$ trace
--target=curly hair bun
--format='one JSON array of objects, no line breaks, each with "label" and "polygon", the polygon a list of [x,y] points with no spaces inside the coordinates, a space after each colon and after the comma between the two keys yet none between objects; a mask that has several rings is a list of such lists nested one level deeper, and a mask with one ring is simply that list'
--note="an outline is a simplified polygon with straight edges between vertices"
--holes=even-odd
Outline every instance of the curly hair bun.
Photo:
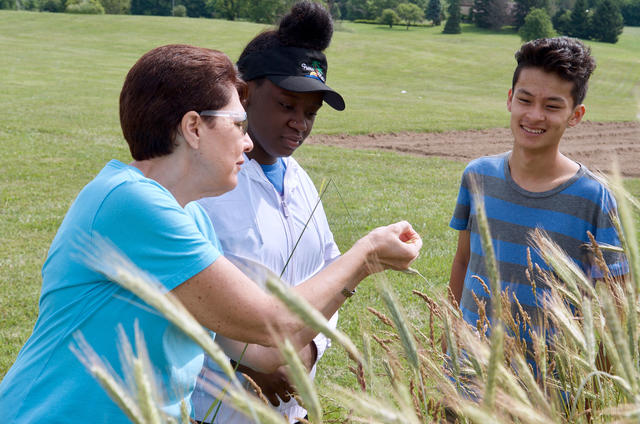
[{"label": "curly hair bun", "polygon": [[321,4],[308,0],[304,0],[293,5],[291,11],[281,19],[277,32],[278,38],[282,44],[292,46],[306,48],[321,51],[325,50],[329,46],[333,32],[333,22],[330,14]]}]

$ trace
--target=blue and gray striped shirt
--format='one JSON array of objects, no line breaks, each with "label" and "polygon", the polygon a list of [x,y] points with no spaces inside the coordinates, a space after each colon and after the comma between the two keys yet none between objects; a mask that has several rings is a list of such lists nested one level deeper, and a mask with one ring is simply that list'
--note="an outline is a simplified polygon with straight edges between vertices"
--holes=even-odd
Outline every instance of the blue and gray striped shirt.
[{"label": "blue and gray striped shirt", "polygon": [[[551,190],[544,192],[530,192],[518,186],[511,177],[508,161],[510,151],[500,155],[480,158],[470,162],[464,171],[455,210],[449,226],[457,230],[470,230],[470,260],[467,268],[460,305],[465,321],[475,327],[478,319],[478,307],[473,297],[472,292],[481,300],[486,301],[486,311],[490,314],[490,297],[477,279],[471,276],[478,276],[489,285],[475,211],[475,201],[471,193],[471,179],[475,180],[483,197],[501,280],[501,288],[517,298],[523,308],[536,324],[546,290],[544,283],[537,278],[535,293],[526,277],[528,238],[529,232],[536,228],[543,229],[574,261],[591,279],[603,276],[590,259],[587,231],[591,232],[598,242],[619,246],[620,242],[609,215],[616,210],[615,200],[609,191],[582,165],[577,173],[566,182]],[[621,275],[627,273],[627,263],[621,255],[613,253],[605,253],[605,258],[613,275]],[[531,248],[531,260],[545,270],[550,269],[535,250]],[[528,331],[522,331],[525,341],[530,342]]]}]

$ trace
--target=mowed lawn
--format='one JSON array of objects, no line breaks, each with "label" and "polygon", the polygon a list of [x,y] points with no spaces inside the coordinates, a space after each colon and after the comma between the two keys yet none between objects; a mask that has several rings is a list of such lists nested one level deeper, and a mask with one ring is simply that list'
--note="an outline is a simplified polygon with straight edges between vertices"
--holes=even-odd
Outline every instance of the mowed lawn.
[{"label": "mowed lawn", "polygon": [[[258,24],[199,19],[121,16],[88,16],[0,11],[0,220],[0,379],[6,373],[36,321],[41,280],[40,270],[58,226],[78,191],[113,157],[127,162],[131,158],[119,131],[118,95],[126,72],[143,53],[156,46],[169,43],[188,43],[224,50],[234,61],[248,40],[266,27]],[[347,111],[340,113],[324,107],[317,120],[315,133],[353,133],[412,131],[435,131],[506,126],[505,98],[514,64],[513,54],[521,42],[515,34],[481,32],[465,25],[463,35],[442,35],[439,28],[397,28],[339,23],[329,52],[329,84],[341,92],[347,100]],[[464,164],[433,158],[420,158],[385,152],[357,151],[306,145],[295,155],[319,186],[324,182],[330,184],[323,202],[339,245],[345,250],[366,230],[400,219],[409,219],[424,237],[425,247],[415,266],[429,281],[429,286],[419,278],[390,272],[384,275],[397,287],[399,297],[407,306],[410,318],[419,326],[426,318],[420,303],[411,296],[411,289],[443,293],[457,234],[447,227]],[[618,45],[590,43],[599,64],[587,98],[589,119],[601,121],[635,120],[639,105],[633,91],[640,82],[640,28],[626,28]],[[372,279],[368,280],[342,310],[340,326],[358,342],[358,333],[370,326],[365,306],[383,310]],[[319,372],[320,385],[352,384],[345,355],[337,349],[329,350]],[[640,196],[640,180],[627,181],[634,195]]]}]

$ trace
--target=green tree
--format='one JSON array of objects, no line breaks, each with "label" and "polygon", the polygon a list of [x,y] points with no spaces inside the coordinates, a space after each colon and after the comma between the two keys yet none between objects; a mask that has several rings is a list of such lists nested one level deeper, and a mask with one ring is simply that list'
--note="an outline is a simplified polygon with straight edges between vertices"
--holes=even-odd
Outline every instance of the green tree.
[{"label": "green tree", "polygon": [[[205,8],[207,12],[218,17],[232,21],[237,19],[242,16],[243,12],[246,14],[247,0],[214,0],[207,2]],[[187,4],[187,13],[189,13],[189,7]]]},{"label": "green tree", "polygon": [[15,4],[16,5],[16,9],[21,10],[36,11],[40,10],[41,5],[41,1],[39,0],[17,0]]},{"label": "green tree", "polygon": [[415,4],[409,3],[402,3],[397,6],[397,13],[400,19],[404,21],[406,24],[407,31],[409,28],[410,24],[422,21],[424,19],[424,15],[423,11],[420,7]]},{"label": "green tree", "polygon": [[370,2],[366,0],[346,0],[341,8],[342,10],[342,17],[347,20],[366,19],[373,19],[375,16],[372,11],[372,6]]},{"label": "green tree", "polygon": [[293,0],[253,0],[248,1],[247,10],[247,17],[252,21],[262,23],[272,24],[276,23],[278,19],[286,13],[294,2]]},{"label": "green tree", "polygon": [[557,36],[550,18],[545,9],[537,8],[533,8],[525,18],[524,24],[520,28],[518,32],[521,38],[524,42],[540,38],[547,38]]},{"label": "green tree", "polygon": [[340,7],[339,2],[335,0],[326,0],[326,5],[325,3],[326,8],[330,13],[331,15],[333,20],[336,21],[342,18],[342,15]]},{"label": "green tree", "polygon": [[[396,10],[399,3],[401,3],[401,0],[368,0],[367,2],[369,6],[370,11],[374,17],[380,17],[383,10],[388,9],[392,9]],[[402,0],[405,1],[407,0]]]},{"label": "green tree", "polygon": [[507,8],[506,0],[475,0],[474,3],[473,12],[474,20],[477,26],[481,28],[487,28],[495,30],[500,30],[507,20],[507,16],[506,12]]},{"label": "green tree", "polygon": [[571,11],[570,31],[569,35],[577,38],[588,39],[589,35],[589,16],[587,11],[588,7],[586,1],[587,0],[576,0],[574,6]]},{"label": "green tree", "polygon": [[461,32],[460,22],[461,18],[460,7],[460,0],[449,0],[448,15],[449,15],[443,30],[443,33],[448,34],[460,34]]},{"label": "green tree", "polygon": [[40,4],[40,9],[41,11],[58,13],[59,12],[63,12],[64,8],[60,0],[45,0]]},{"label": "green tree", "polygon": [[603,0],[596,8],[591,19],[591,27],[590,36],[593,40],[611,43],[615,43],[618,41],[618,37],[622,32],[624,27],[623,18],[619,8],[612,0]]},{"label": "green tree", "polygon": [[382,24],[389,25],[390,28],[392,28],[394,24],[395,24],[400,21],[400,19],[394,10],[390,9],[387,9],[383,10],[381,15],[378,21]]},{"label": "green tree", "polygon": [[543,8],[549,13],[551,9],[551,5],[549,0],[515,0],[515,8],[513,13],[514,19],[514,23],[516,28],[520,28],[524,23],[525,18],[529,13],[531,9],[538,8]]},{"label": "green tree", "polygon": [[429,0],[426,13],[426,19],[432,21],[434,26],[439,26],[441,23],[442,10],[442,6],[440,0]]},{"label": "green tree", "polygon": [[0,9],[9,9],[11,10],[16,8],[16,4],[15,0],[0,0]]},{"label": "green tree", "polygon": [[179,0],[185,7],[186,11],[186,15],[190,17],[212,17],[213,10],[209,8],[209,6],[205,0]]},{"label": "green tree", "polygon": [[131,14],[138,15],[149,15],[170,16],[172,11],[172,7],[171,0],[131,0]]},{"label": "green tree", "polygon": [[640,0],[630,0],[622,4],[621,8],[621,12],[624,20],[624,24],[628,26],[640,26]]},{"label": "green tree", "polygon": [[106,14],[128,14],[131,6],[130,1],[132,0],[100,0]]},{"label": "green tree", "polygon": [[561,9],[552,17],[552,23],[554,28],[559,34],[566,35],[571,35],[571,11],[567,9],[563,10]]}]

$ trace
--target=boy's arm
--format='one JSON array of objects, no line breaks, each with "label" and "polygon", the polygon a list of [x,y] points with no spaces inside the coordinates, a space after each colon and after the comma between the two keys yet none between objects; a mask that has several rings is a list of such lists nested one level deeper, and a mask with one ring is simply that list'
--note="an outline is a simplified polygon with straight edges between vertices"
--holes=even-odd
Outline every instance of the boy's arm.
[{"label": "boy's arm", "polygon": [[453,297],[452,301],[455,301],[456,306],[460,304],[461,297],[463,289],[465,277],[470,257],[470,230],[461,230],[459,233],[457,248],[453,261],[450,278],[450,293]]}]

